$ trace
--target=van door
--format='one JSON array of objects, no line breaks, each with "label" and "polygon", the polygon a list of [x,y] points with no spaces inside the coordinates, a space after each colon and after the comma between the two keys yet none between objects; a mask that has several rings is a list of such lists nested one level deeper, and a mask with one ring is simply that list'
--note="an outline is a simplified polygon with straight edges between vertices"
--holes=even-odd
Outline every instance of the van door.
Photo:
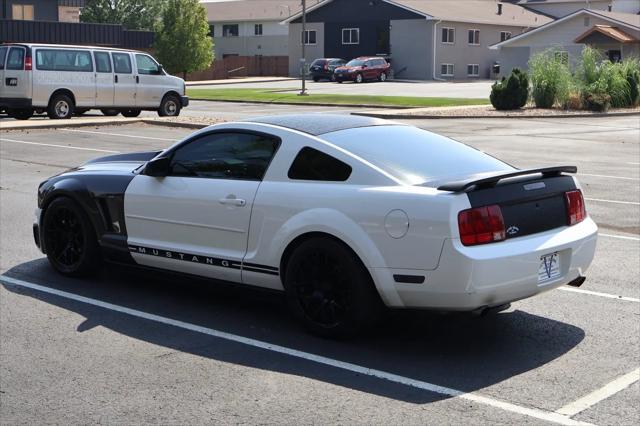
[{"label": "van door", "polygon": [[151,56],[144,54],[135,54],[138,76],[137,81],[138,81],[136,101],[136,105],[142,107],[148,107],[159,108],[166,88],[165,75],[156,61]]},{"label": "van door", "polygon": [[133,107],[137,104],[135,100],[137,95],[136,90],[136,79],[133,73],[131,54],[124,52],[111,52],[113,62],[114,74],[114,107]]},{"label": "van door", "polygon": [[96,86],[95,95],[96,97],[95,106],[99,108],[110,107],[114,106],[114,93],[115,89],[113,69],[110,56],[108,52],[94,51],[93,54],[96,67]]},{"label": "van door", "polygon": [[6,55],[6,61],[2,78],[2,97],[14,99],[30,99],[32,90],[31,83],[31,71],[25,71],[25,60],[26,48],[22,46],[9,46]]},{"label": "van door", "polygon": [[7,46],[0,46],[0,98],[5,96],[4,95],[4,72],[5,62],[7,54],[9,47]]}]

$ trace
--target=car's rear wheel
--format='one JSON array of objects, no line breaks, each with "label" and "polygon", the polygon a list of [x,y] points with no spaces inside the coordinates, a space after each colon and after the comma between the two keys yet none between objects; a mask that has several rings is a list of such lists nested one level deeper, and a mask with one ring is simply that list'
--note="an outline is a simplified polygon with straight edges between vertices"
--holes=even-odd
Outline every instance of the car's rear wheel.
[{"label": "car's rear wheel", "polygon": [[117,116],[120,112],[119,110],[113,109],[101,109],[102,114],[106,116]]},{"label": "car's rear wheel", "polygon": [[387,74],[384,72],[382,72],[379,77],[379,81],[381,82],[385,82],[387,79]]},{"label": "car's rear wheel", "polygon": [[53,97],[50,101],[47,111],[48,117],[51,119],[68,119],[72,117],[74,113],[75,107],[73,100],[69,96],[65,94],[58,94]]},{"label": "car's rear wheel", "polygon": [[313,81],[315,82],[319,82],[320,78],[319,80],[319,77],[313,77]]},{"label": "car's rear wheel", "polygon": [[181,101],[177,96],[173,95],[168,95],[163,98],[158,113],[159,116],[179,116],[181,109]]},{"label": "car's rear wheel", "polygon": [[324,337],[342,337],[352,335],[373,324],[381,316],[382,304],[368,272],[356,255],[342,243],[329,238],[317,237],[303,242],[294,251],[286,264],[284,284],[288,303],[295,316],[312,332]]},{"label": "car's rear wheel", "polygon": [[100,262],[100,252],[95,231],[86,214],[76,202],[66,197],[60,197],[51,202],[45,212],[43,220],[43,229],[45,249],[50,264],[60,273],[71,276],[83,276],[95,271]]},{"label": "car's rear wheel", "polygon": [[33,110],[29,109],[17,109],[15,110],[8,110],[7,113],[9,117],[19,120],[26,120],[30,119],[33,115],[34,114]]},{"label": "car's rear wheel", "polygon": [[362,74],[357,74],[355,80],[356,83],[363,83],[364,79]]},{"label": "car's rear wheel", "polygon": [[141,110],[139,109],[128,109],[130,110],[125,110],[121,112],[124,117],[131,118],[137,117],[141,114]]}]

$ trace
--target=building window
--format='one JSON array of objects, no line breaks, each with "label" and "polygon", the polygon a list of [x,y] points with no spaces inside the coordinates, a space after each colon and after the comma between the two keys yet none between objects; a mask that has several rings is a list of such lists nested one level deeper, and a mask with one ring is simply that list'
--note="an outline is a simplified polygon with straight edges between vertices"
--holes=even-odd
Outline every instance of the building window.
[{"label": "building window", "polygon": [[254,35],[258,36],[262,36],[263,34],[263,24],[255,24],[254,27]]},{"label": "building window", "polygon": [[215,25],[213,24],[209,24],[209,31],[208,36],[212,38],[214,38],[215,34]]},{"label": "building window", "polygon": [[441,64],[441,75],[446,77],[450,77],[454,76],[454,64],[448,64],[445,63]]},{"label": "building window", "polygon": [[17,20],[27,20],[34,21],[34,6],[30,5],[14,4],[12,7],[12,19]]},{"label": "building window", "polygon": [[455,29],[453,28],[442,28],[442,43],[453,44],[455,41]]},{"label": "building window", "polygon": [[223,25],[223,37],[235,37],[239,36],[239,25],[237,24],[226,24],[228,25]]},{"label": "building window", "polygon": [[475,29],[472,29],[468,30],[468,44],[473,45],[479,45],[480,43],[480,31]]},{"label": "building window", "polygon": [[317,41],[317,34],[316,30],[305,30],[302,34],[302,43],[306,45],[316,45]]},{"label": "building window", "polygon": [[556,61],[566,65],[568,65],[569,61],[569,55],[567,51],[557,51],[559,52],[555,52],[555,59]]},{"label": "building window", "polygon": [[511,38],[512,34],[511,32],[505,31],[501,31],[500,34],[500,40],[501,42],[507,40]]},{"label": "building window", "polygon": [[478,77],[479,75],[479,64],[468,64],[467,67],[467,75],[470,77]]},{"label": "building window", "polygon": [[345,45],[355,45],[359,44],[359,28],[343,28],[342,31],[342,44]]},{"label": "building window", "polygon": [[585,27],[589,27],[590,25],[590,17],[585,17],[584,20],[584,25]]}]

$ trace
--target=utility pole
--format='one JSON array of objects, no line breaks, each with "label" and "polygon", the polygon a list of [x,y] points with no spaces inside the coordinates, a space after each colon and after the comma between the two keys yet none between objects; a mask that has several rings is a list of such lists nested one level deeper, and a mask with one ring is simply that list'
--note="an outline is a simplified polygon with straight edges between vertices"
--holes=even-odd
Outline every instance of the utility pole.
[{"label": "utility pole", "polygon": [[303,96],[308,95],[306,91],[306,73],[307,75],[306,66],[306,42],[305,37],[308,37],[306,33],[306,0],[301,0],[302,6],[302,57],[300,61],[302,68],[302,86],[301,91],[298,95]]}]

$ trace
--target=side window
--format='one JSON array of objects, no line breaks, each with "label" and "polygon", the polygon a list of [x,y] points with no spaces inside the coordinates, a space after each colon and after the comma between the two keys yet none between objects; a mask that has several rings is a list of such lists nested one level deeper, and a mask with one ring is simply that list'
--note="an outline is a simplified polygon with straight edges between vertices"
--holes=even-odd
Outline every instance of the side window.
[{"label": "side window", "polygon": [[149,75],[160,75],[160,70],[158,64],[150,57],[146,55],[140,54],[135,55],[136,58],[138,73],[142,75],[142,74]]},{"label": "side window", "polygon": [[4,68],[5,61],[8,48],[6,47],[0,47],[0,70],[3,70]]},{"label": "side window", "polygon": [[114,69],[116,73],[125,74],[132,74],[132,68],[131,64],[130,55],[125,53],[120,53],[112,52],[112,56],[114,65]]},{"label": "side window", "polygon": [[262,180],[280,142],[277,138],[265,135],[228,132],[230,133],[215,133],[202,136],[175,151],[172,157],[170,168],[172,176],[181,176],[220,179]]},{"label": "side window", "polygon": [[91,55],[88,51],[64,50],[38,49],[36,52],[36,67],[38,70],[59,71],[89,72],[93,71],[93,65]]},{"label": "side window", "polygon": [[111,73],[112,71],[111,63],[110,58],[108,53],[104,52],[94,52],[96,67],[97,72],[102,73]]},{"label": "side window", "polygon": [[24,48],[12,47],[9,51],[6,67],[7,70],[23,70],[24,66]]},{"label": "side window", "polygon": [[288,172],[289,179],[296,180],[323,181],[334,181],[339,182],[346,181],[351,174],[352,168],[347,164],[318,150],[308,147],[304,147],[298,154],[292,164]]}]

